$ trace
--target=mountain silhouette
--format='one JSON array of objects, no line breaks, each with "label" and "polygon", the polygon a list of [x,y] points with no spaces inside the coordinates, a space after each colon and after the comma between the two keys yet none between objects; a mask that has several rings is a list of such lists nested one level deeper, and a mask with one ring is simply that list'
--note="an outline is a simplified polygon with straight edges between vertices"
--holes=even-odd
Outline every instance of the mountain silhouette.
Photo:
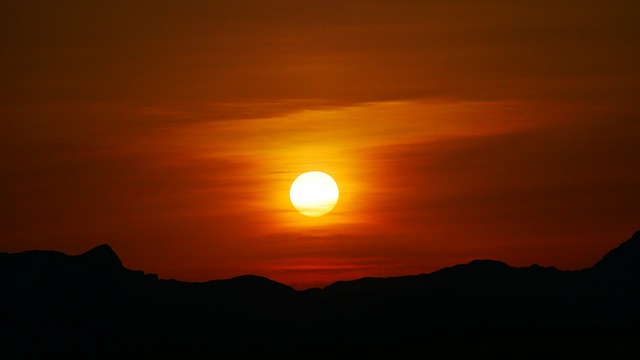
[{"label": "mountain silhouette", "polygon": [[17,253],[0,253],[0,355],[4,358],[18,354],[75,354],[115,356],[126,354],[211,354],[223,349],[257,349],[268,350],[346,346],[365,348],[424,346],[443,348],[444,340],[456,339],[456,345],[446,349],[451,352],[465,344],[488,346],[488,342],[477,340],[491,335],[495,345],[534,339],[539,347],[542,340],[565,341],[568,333],[579,337],[583,349],[587,339],[620,339],[637,331],[640,321],[640,230],[591,267],[583,270],[566,271],[543,266],[513,267],[501,261],[479,260],[444,268],[428,274],[381,278],[368,277],[349,281],[339,281],[325,287],[300,291],[263,277],[253,275],[203,282],[188,282],[160,279],[155,275],[125,268],[115,252],[106,243],[74,257],[55,251],[34,250]]}]

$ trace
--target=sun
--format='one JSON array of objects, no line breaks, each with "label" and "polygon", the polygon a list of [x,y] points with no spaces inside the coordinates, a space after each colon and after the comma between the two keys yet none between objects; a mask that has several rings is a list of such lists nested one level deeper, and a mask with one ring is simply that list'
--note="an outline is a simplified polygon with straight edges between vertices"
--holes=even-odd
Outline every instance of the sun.
[{"label": "sun", "polygon": [[339,197],[339,190],[337,184],[333,178],[324,172],[316,171],[311,171],[299,175],[293,182],[290,189],[290,198],[293,205],[301,214],[311,217],[319,217],[324,215],[331,211],[335,206]]}]

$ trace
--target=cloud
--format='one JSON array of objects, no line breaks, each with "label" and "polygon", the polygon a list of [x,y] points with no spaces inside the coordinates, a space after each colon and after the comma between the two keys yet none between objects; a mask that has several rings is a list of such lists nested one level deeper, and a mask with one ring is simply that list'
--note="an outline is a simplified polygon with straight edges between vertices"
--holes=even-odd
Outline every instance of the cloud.
[{"label": "cloud", "polygon": [[13,3],[5,12],[13,14],[3,22],[3,52],[0,74],[4,80],[0,92],[2,104],[45,102],[98,102],[157,105],[185,102],[248,102],[288,99],[326,99],[350,103],[424,98],[432,96],[479,100],[590,96],[604,85],[618,84],[617,93],[637,88],[634,81],[624,82],[631,76],[638,77],[637,32],[631,2],[583,2],[579,5],[542,2],[513,3],[504,1],[487,3],[450,2],[443,4],[419,2],[385,3],[374,1],[346,3],[280,1],[266,4],[260,1],[183,4],[141,1],[136,3],[82,4],[59,2],[54,5]]},{"label": "cloud", "polygon": [[[635,164],[638,153],[633,144],[640,135],[640,128],[629,119],[613,120],[605,116],[598,120],[583,118],[541,128],[490,136],[468,137],[418,144],[399,144],[371,150],[371,176],[377,178],[379,191],[368,209],[389,224],[395,225],[398,232],[413,234],[404,246],[420,247],[421,241],[443,242],[454,248],[476,248],[476,257],[500,258],[523,265],[534,262],[544,253],[549,265],[571,268],[585,267],[607,248],[615,244],[614,231],[619,238],[637,227],[639,195],[634,186],[640,179],[640,172]],[[515,252],[529,249],[530,254]]]}]

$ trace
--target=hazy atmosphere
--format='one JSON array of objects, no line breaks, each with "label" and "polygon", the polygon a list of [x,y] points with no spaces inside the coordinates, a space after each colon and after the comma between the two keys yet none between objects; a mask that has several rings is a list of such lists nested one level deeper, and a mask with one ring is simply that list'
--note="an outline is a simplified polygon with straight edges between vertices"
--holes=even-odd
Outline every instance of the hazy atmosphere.
[{"label": "hazy atmosphere", "polygon": [[[3,2],[0,6],[0,199],[0,252],[48,249],[78,254],[105,242],[115,250],[126,267],[186,281],[203,281],[256,273],[300,290],[367,276],[384,277],[423,273],[475,259],[498,259],[516,267],[537,264],[570,270],[586,268],[640,228],[640,31],[637,2],[471,1],[361,1],[341,2],[317,1],[108,1]],[[296,177],[309,170],[330,173],[341,191],[333,211],[318,218],[301,215],[289,200],[289,188]]]}]

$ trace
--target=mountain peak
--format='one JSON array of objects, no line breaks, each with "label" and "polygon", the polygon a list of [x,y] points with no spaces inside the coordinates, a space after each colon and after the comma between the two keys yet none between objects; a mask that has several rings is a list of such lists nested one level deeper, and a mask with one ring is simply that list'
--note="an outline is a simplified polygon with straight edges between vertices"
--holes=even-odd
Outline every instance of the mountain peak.
[{"label": "mountain peak", "polygon": [[635,274],[640,273],[640,231],[636,231],[632,237],[604,255],[602,259],[595,264],[592,268],[601,271],[615,271],[630,272]]},{"label": "mountain peak", "polygon": [[463,264],[463,265],[480,268],[506,268],[510,267],[509,265],[502,261],[489,259],[475,259],[466,264]]},{"label": "mountain peak", "polygon": [[78,258],[88,261],[95,265],[104,268],[108,268],[117,269],[124,268],[121,261],[113,249],[107,244],[102,244],[93,248],[78,256]]},{"label": "mountain peak", "polygon": [[101,244],[85,252],[84,254],[95,252],[99,252],[97,253],[104,252],[115,253],[111,246],[105,243],[106,244]]}]

